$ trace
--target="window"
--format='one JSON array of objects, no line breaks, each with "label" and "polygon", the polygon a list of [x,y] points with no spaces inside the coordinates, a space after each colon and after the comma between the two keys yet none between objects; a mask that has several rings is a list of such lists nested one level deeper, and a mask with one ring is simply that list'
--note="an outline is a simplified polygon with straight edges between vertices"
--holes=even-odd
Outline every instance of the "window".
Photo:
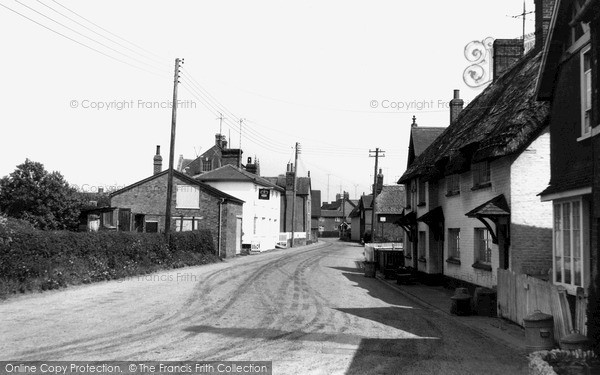
[{"label": "window", "polygon": [[418,204],[421,205],[425,205],[426,203],[426,182],[421,179],[419,179],[418,186]]},{"label": "window", "polygon": [[460,228],[448,228],[448,254],[449,258],[459,260],[460,258]]},{"label": "window", "polygon": [[473,187],[482,187],[488,185],[490,182],[490,170],[488,161],[483,161],[485,162],[474,163],[472,167],[473,179]]},{"label": "window", "polygon": [[202,161],[202,171],[204,172],[213,170],[212,169],[212,160],[207,159]]},{"label": "window", "polygon": [[418,255],[419,259],[426,259],[426,232],[424,231],[419,231],[418,236],[419,234],[418,241]]},{"label": "window", "polygon": [[154,233],[158,232],[158,221],[146,221],[146,232],[149,233]]},{"label": "window", "polygon": [[177,232],[184,231],[188,231],[197,230],[199,227],[200,222],[200,218],[181,217],[175,219],[175,223],[176,225],[175,229]]},{"label": "window", "polygon": [[591,53],[590,48],[588,47],[581,52],[581,111],[582,121],[581,126],[582,136],[590,134],[592,126],[591,119],[592,96],[591,92],[592,88]]},{"label": "window", "polygon": [[584,265],[586,241],[586,235],[584,230],[587,226],[587,216],[583,213],[588,211],[581,199],[570,201],[555,203],[553,210],[554,223],[553,228],[553,250],[554,254],[553,269],[553,278],[555,283],[565,284],[572,286],[584,286]]},{"label": "window", "polygon": [[177,185],[176,202],[176,208],[199,208],[199,187],[195,186],[187,185]]},{"label": "window", "polygon": [[450,195],[455,195],[459,193],[460,193],[460,175],[457,174],[453,174],[446,177],[446,184],[447,194]]},{"label": "window", "polygon": [[109,227],[111,228],[115,226],[114,223],[114,216],[112,211],[110,212],[105,212],[102,214],[103,218],[103,222],[105,227]]},{"label": "window", "polygon": [[475,255],[477,263],[488,265],[491,265],[491,251],[492,239],[490,234],[488,230],[484,228],[475,228],[475,236],[474,240],[475,246]]}]

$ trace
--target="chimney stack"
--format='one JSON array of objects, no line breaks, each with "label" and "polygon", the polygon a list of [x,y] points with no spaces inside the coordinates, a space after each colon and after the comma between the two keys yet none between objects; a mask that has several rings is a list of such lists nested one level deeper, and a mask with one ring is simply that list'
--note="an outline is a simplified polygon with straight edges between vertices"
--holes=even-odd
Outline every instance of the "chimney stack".
[{"label": "chimney stack", "polygon": [[543,47],[548,34],[549,29],[556,0],[535,0],[535,48],[539,50]]},{"label": "chimney stack", "polygon": [[286,190],[291,191],[293,190],[294,180],[294,164],[292,163],[288,163],[287,165],[286,178]]},{"label": "chimney stack", "polygon": [[161,172],[162,170],[162,157],[160,154],[160,145],[157,145],[156,148],[156,154],[153,159],[154,163],[154,174],[157,174]]},{"label": "chimney stack", "polygon": [[221,148],[223,149],[227,147],[227,142],[225,137],[226,136],[219,133],[218,132],[215,136],[215,144]]},{"label": "chimney stack", "polygon": [[454,92],[454,96],[452,100],[450,102],[450,124],[452,124],[456,119],[463,108],[464,102],[460,97],[459,92],[461,92],[457,89],[455,89]]},{"label": "chimney stack", "polygon": [[242,151],[238,149],[230,149],[226,148],[221,150],[222,160],[222,161],[221,165],[224,166],[229,164],[238,167],[240,164]]},{"label": "chimney stack", "polygon": [[382,169],[379,169],[379,174],[378,172],[377,178],[376,193],[377,195],[381,193],[383,186],[383,181],[384,177],[382,173]]},{"label": "chimney stack", "polygon": [[523,39],[496,39],[493,43],[493,83],[502,75],[515,63],[523,56],[524,48]]},{"label": "chimney stack", "polygon": [[412,128],[414,128],[418,126],[416,122],[416,116],[413,115],[412,119],[413,121],[411,125]]}]

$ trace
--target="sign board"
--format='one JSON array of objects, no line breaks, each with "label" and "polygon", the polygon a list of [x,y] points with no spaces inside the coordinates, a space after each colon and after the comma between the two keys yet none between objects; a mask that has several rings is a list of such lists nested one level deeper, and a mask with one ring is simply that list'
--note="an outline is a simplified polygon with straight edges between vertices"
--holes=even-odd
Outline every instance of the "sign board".
[{"label": "sign board", "polygon": [[269,200],[270,198],[270,189],[261,188],[260,190],[259,188],[259,194],[258,198],[262,200]]}]

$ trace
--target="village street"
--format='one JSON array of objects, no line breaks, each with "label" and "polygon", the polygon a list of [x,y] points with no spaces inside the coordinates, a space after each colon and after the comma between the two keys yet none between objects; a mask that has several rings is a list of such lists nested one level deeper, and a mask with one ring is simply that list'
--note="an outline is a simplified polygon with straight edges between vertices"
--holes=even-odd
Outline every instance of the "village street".
[{"label": "village street", "polygon": [[273,374],[508,374],[527,373],[525,356],[467,328],[444,313],[422,305],[375,279],[366,278],[356,264],[363,259],[363,249],[360,245],[341,242],[337,240],[322,240],[317,244],[238,258],[218,264],[175,270],[139,278],[74,287],[60,291],[16,297],[0,303],[0,360],[273,360]]}]

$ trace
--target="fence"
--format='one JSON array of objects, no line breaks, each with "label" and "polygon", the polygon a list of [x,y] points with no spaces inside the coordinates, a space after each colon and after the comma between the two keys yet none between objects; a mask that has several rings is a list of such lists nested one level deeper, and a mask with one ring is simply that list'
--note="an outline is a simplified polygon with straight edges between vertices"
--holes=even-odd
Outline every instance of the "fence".
[{"label": "fence", "polygon": [[536,310],[552,315],[554,319],[554,332],[556,341],[568,334],[575,328],[584,335],[586,334],[586,311],[587,300],[581,288],[577,292],[575,311],[575,321],[573,322],[565,288],[548,282],[525,275],[520,275],[508,270],[498,269],[497,295],[498,315],[522,326],[525,317]]}]

